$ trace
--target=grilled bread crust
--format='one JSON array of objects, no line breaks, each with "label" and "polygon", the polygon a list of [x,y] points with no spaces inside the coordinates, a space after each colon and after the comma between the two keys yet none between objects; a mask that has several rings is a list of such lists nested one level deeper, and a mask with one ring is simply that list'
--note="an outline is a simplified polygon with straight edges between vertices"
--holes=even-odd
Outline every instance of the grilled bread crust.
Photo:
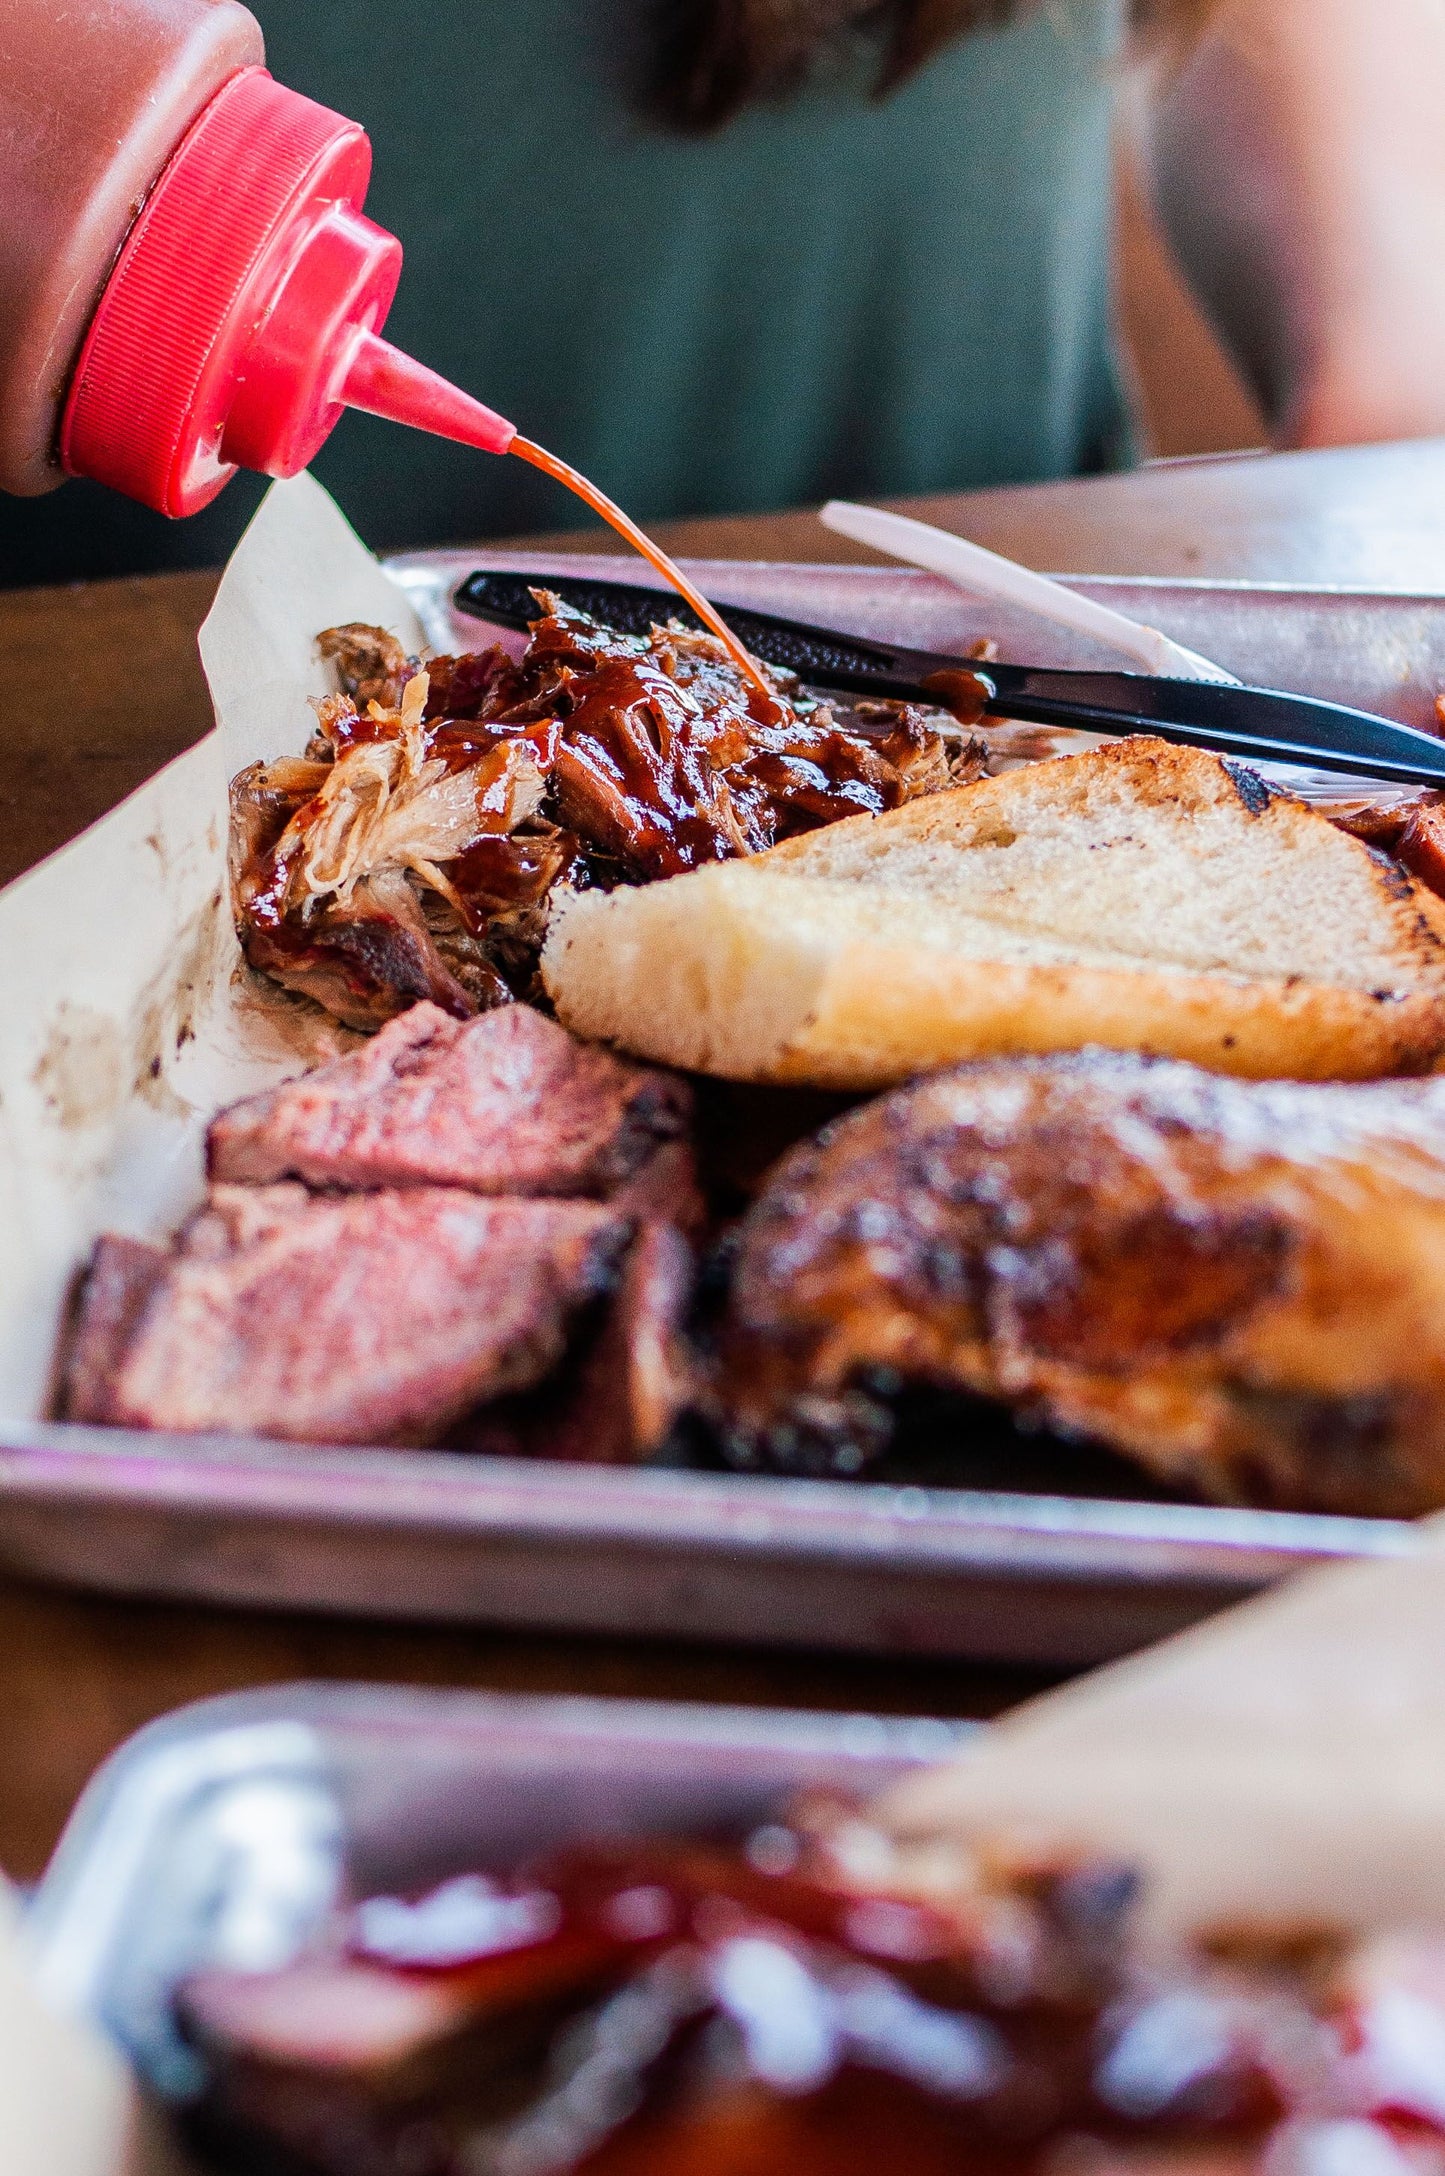
[{"label": "grilled bread crust", "polygon": [[922,798],[884,816],[852,818],[744,861],[715,865],[652,886],[562,897],[542,960],[545,984],[566,1026],[656,1060],[729,1077],[867,1090],[966,1059],[1097,1046],[1179,1058],[1238,1076],[1355,1079],[1428,1070],[1445,1046],[1445,904],[1390,860],[1241,765],[1151,739],[1132,739]]}]

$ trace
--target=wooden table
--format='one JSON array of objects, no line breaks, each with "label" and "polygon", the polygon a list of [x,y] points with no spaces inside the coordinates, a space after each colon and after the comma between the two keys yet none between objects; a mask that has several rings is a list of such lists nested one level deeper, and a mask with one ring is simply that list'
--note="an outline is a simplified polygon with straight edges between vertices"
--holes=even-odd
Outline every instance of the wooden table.
[{"label": "wooden table", "polygon": [[[395,1626],[127,1603],[0,1583],[0,1866],[23,1878],[39,1872],[69,1805],[92,1768],[127,1734],[170,1706],[225,1690],[310,1676],[966,1715],[988,1715],[1042,1683],[1036,1673],[922,1663]],[[1338,583],[1445,593],[1445,441],[1425,445],[1156,467],[1135,476],[915,502],[909,509],[1044,568]],[[0,675],[7,747],[0,775],[0,882],[71,838],[207,728],[209,707],[193,644],[215,577],[186,575],[0,595]],[[869,558],[804,514],[676,524],[664,536],[671,549],[699,556],[808,559]]]}]

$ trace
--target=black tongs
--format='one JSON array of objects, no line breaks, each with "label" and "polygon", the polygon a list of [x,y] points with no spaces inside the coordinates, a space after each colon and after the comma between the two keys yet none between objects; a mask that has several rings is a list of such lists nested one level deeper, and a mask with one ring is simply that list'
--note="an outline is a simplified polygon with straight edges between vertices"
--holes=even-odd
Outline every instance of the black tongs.
[{"label": "black tongs", "polygon": [[[1445,743],[1411,727],[1347,706],[1267,689],[1119,671],[1063,670],[973,660],[886,644],[734,606],[722,606],[727,624],[762,661],[795,672],[809,687],[947,706],[947,687],[929,686],[936,675],[978,675],[985,711],[1011,719],[1114,735],[1141,733],[1248,759],[1306,765],[1403,783],[1445,786]],[[455,592],[454,605],[463,614],[521,631],[539,615],[532,589],[541,587],[618,632],[643,635],[668,618],[695,629],[700,623],[680,598],[647,586],[571,576],[478,570]]]}]

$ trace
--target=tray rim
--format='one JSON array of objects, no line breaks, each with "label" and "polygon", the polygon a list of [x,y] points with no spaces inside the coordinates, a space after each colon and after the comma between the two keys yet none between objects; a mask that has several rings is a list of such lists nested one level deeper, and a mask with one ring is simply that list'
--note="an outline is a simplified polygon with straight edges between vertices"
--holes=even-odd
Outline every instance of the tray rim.
[{"label": "tray rim", "polygon": [[175,1436],[56,1422],[0,1423],[0,1520],[7,1499],[74,1504],[144,1500],[197,1514],[312,1515],[348,1523],[483,1534],[543,1542],[630,1544],[642,1553],[680,1544],[729,1560],[741,1555],[926,1569],[973,1566],[1024,1579],[1036,1573],[1088,1581],[1109,1573],[1138,1576],[1146,1557],[1152,1577],[1235,1586],[1242,1593],[1297,1566],[1333,1559],[1408,1555],[1421,1545],[1412,1522],[1135,1499],[924,1487],[913,1484],[552,1463],[452,1452],[296,1445],[239,1436]]},{"label": "tray rim", "polygon": [[480,1773],[510,1746],[576,1766],[643,1752],[651,1762],[704,1754],[747,1764],[795,1760],[800,1776],[809,1762],[857,1768],[876,1784],[904,1769],[947,1758],[988,1728],[977,1721],[589,1695],[513,1692],[371,1681],[303,1679],[203,1697],[165,1712],[131,1733],[94,1769],[70,1810],[44,1871],[23,1905],[22,1934],[37,1987],[54,2007],[95,2017],[103,2013],[106,1969],[118,1930],[143,1882],[146,1857],[167,1820],[214,1786],[239,1781],[269,1758],[325,1774],[328,1739],[384,1727],[395,1738],[476,1744]]},{"label": "tray rim", "polygon": [[[1445,589],[1384,588],[1363,584],[1177,575],[1065,572],[1042,572],[1046,578],[1083,593],[1132,591],[1331,600],[1368,601],[1445,610]],[[666,586],[650,567],[626,551],[538,550],[519,544],[490,546],[484,541],[473,546],[437,546],[384,556],[381,564],[404,585],[431,583],[446,570],[488,563],[522,572],[553,567],[599,573],[630,565],[629,579],[665,594]],[[751,575],[784,569],[791,578],[814,575],[831,579],[887,574],[946,589],[958,587],[925,569],[900,562],[839,560],[749,559],[680,555],[675,563],[685,571],[717,570],[725,582],[728,570],[745,567]]]}]

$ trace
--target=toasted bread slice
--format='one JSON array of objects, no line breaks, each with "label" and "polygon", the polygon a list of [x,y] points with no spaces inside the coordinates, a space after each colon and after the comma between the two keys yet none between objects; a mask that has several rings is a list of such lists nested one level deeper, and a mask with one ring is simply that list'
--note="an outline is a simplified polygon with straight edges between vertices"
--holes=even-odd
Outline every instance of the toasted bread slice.
[{"label": "toasted bread slice", "polygon": [[1275,791],[1242,765],[1138,737],[919,799],[886,816],[852,818],[746,861],[714,865],[647,887],[570,895],[558,902],[543,959],[544,982],[566,1026],[656,1060],[733,1078],[868,1089],[967,1058],[1098,1046],[1173,1056],[1246,1077],[1360,1078],[1427,1069],[1445,1045],[1445,902],[1308,805]]}]

